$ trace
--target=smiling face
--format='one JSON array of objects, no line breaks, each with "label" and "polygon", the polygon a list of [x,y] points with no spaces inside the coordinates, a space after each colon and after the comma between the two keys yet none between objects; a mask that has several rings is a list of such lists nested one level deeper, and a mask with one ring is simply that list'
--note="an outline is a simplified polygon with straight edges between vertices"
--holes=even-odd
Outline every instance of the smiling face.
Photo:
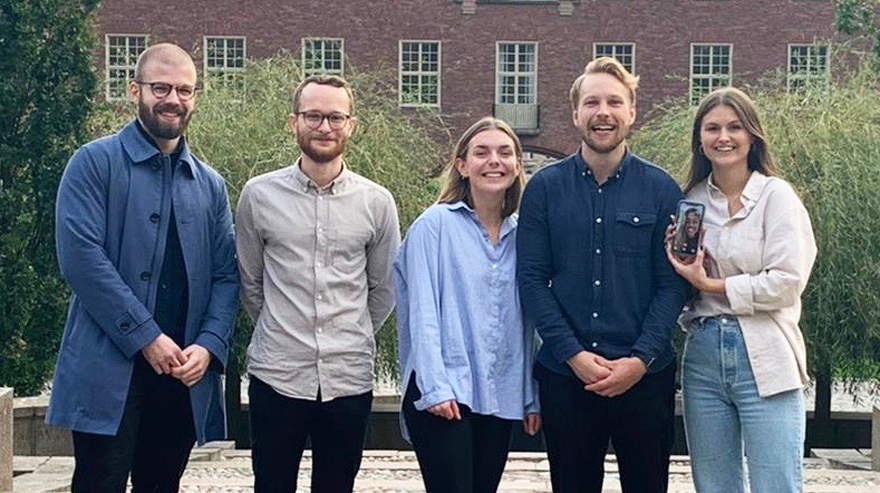
[{"label": "smiling face", "polygon": [[695,209],[686,213],[684,225],[684,230],[688,238],[695,238],[699,232],[700,221],[699,214]]},{"label": "smiling face", "polygon": [[573,120],[576,127],[580,130],[582,139],[586,147],[597,154],[609,154],[619,149],[624,142],[635,119],[635,109],[629,91],[625,85],[611,74],[605,73],[593,73],[584,77],[580,85],[579,100],[573,112]]},{"label": "smiling face", "polygon": [[[185,101],[180,100],[177,91],[173,90],[163,98],[155,97],[149,84],[142,84],[132,81],[129,86],[130,99],[138,105],[138,118],[146,130],[154,139],[168,141],[176,140],[185,132],[195,107],[195,97]],[[197,82],[196,68],[189,57],[171,50],[167,50],[147,61],[140,70],[140,82],[145,83],[163,82],[175,87],[186,86],[195,87]]]},{"label": "smiling face", "polygon": [[701,122],[700,131],[700,139],[702,150],[706,157],[711,163],[713,170],[719,167],[730,168],[740,168],[744,170],[748,168],[748,155],[752,141],[752,137],[734,109],[724,104],[719,104],[707,113]]},{"label": "smiling face", "polygon": [[341,129],[332,129],[329,120],[325,117],[317,128],[311,128],[306,124],[304,112],[317,112],[323,115],[330,115],[336,113],[347,115],[351,114],[351,101],[348,92],[343,88],[325,84],[311,83],[303,87],[298,104],[299,115],[295,113],[290,115],[289,124],[296,137],[298,145],[305,156],[317,163],[328,163],[339,157],[344,151],[357,122],[356,117],[350,117]]},{"label": "smiling face", "polygon": [[516,153],[514,142],[506,133],[498,129],[492,128],[477,133],[470,141],[467,152],[464,158],[456,158],[455,165],[461,176],[469,181],[471,194],[488,196],[503,195],[514,183],[517,178],[521,168],[521,162]]}]

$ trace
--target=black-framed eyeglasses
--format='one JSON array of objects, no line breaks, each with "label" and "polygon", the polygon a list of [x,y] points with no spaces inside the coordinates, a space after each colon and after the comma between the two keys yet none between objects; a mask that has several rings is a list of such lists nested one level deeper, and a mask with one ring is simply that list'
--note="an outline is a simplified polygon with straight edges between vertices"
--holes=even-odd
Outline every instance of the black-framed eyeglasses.
[{"label": "black-framed eyeglasses", "polygon": [[342,129],[351,117],[351,115],[339,112],[330,113],[326,115],[317,111],[302,111],[295,114],[302,117],[306,125],[312,129],[318,129],[326,118],[331,129],[336,130]]},{"label": "black-framed eyeglasses", "polygon": [[178,99],[185,101],[192,99],[200,88],[199,86],[185,85],[180,85],[176,86],[163,82],[153,82],[137,81],[136,79],[135,83],[149,86],[153,95],[157,98],[161,99],[167,97],[174,89],[177,93]]}]

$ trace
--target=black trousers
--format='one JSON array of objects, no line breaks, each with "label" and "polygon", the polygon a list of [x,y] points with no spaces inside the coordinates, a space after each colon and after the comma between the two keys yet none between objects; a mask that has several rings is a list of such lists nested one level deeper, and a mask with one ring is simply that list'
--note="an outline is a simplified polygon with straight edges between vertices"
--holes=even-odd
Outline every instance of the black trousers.
[{"label": "black trousers", "polygon": [[315,493],[351,493],[360,465],[372,400],[372,393],[340,398],[327,402],[322,402],[319,395],[317,401],[297,399],[281,395],[265,383],[251,375],[249,385],[250,419],[252,446],[252,461],[255,478],[255,493],[291,493],[296,491],[299,465],[307,438],[311,439],[312,457],[312,474],[311,491]]},{"label": "black trousers", "polygon": [[408,385],[403,404],[404,417],[417,457],[427,493],[496,493],[509,452],[513,420],[473,413],[467,406],[459,405],[462,420],[448,420],[425,411],[416,410],[413,403],[422,397],[413,377]]},{"label": "black trousers", "polygon": [[610,439],[618,459],[623,493],[663,493],[667,491],[669,462],[674,436],[674,363],[656,374],[647,374],[625,394],[610,399],[583,389],[584,384],[576,379],[554,372],[537,363],[535,373],[539,383],[543,425],[554,493],[601,493],[604,474],[604,460]]},{"label": "black trousers", "polygon": [[176,493],[195,441],[195,431],[188,388],[180,381],[168,375],[157,375],[139,354],[136,360],[131,383],[119,429],[115,437],[73,431],[75,466],[71,489],[72,493],[124,493],[130,472],[133,493]]}]

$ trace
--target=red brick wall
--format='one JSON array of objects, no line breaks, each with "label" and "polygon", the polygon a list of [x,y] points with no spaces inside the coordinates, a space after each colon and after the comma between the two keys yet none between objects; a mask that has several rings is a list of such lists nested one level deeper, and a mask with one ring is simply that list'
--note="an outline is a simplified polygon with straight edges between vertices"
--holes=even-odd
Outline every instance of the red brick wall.
[{"label": "red brick wall", "polygon": [[[105,0],[99,12],[98,31],[103,42],[103,34],[149,34],[152,42],[173,41],[187,48],[201,47],[204,35],[247,36],[247,56],[262,57],[286,48],[299,56],[301,37],[336,37],[345,38],[346,67],[368,68],[379,64],[397,70],[399,39],[442,40],[442,114],[450,116],[456,133],[481,116],[492,113],[495,94],[495,41],[538,41],[538,103],[541,108],[541,134],[522,138],[525,147],[567,154],[577,149],[578,137],[571,124],[568,87],[592,55],[592,42],[636,42],[636,71],[641,77],[638,110],[643,115],[662,98],[687,95],[691,42],[733,43],[732,65],[734,85],[753,80],[762,72],[787,65],[787,43],[808,43],[834,36],[834,3],[830,1],[775,0],[575,0],[573,16],[559,16],[557,3],[478,3],[475,15],[462,15],[460,0],[263,0],[243,1],[219,0],[176,2]],[[99,63],[103,65],[103,46]]]}]

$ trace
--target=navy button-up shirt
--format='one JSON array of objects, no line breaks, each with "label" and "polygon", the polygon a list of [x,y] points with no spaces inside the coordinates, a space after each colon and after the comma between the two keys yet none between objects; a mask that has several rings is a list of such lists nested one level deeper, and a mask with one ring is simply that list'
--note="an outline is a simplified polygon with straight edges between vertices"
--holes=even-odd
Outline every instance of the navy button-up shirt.
[{"label": "navy button-up shirt", "polygon": [[674,179],[662,169],[627,152],[617,172],[601,185],[597,183],[581,155],[577,153],[538,172],[530,181],[523,197],[520,213],[518,239],[518,281],[524,314],[528,323],[534,325],[544,342],[537,359],[542,364],[555,372],[575,376],[565,362],[583,349],[611,359],[634,355],[651,364],[648,371],[657,372],[674,360],[672,329],[686,300],[687,286],[667,261],[664,246],[664,232],[682,194]]},{"label": "navy button-up shirt", "polygon": [[198,442],[225,437],[220,370],[225,364],[238,302],[237,293],[239,285],[231,217],[224,181],[218,173],[192,155],[185,144],[180,152],[178,172],[172,175],[171,167],[162,164],[169,159],[141,135],[134,121],[115,134],[92,142],[78,150],[67,165],[59,187],[56,210],[56,245],[61,272],[71,287],[72,296],[54,379],[47,422],[82,432],[111,435],[117,432],[128,392],[135,356],[162,332],[154,316],[170,221],[174,217],[185,265],[188,290],[184,345],[199,344],[213,354],[212,365],[201,380],[189,389]]}]

